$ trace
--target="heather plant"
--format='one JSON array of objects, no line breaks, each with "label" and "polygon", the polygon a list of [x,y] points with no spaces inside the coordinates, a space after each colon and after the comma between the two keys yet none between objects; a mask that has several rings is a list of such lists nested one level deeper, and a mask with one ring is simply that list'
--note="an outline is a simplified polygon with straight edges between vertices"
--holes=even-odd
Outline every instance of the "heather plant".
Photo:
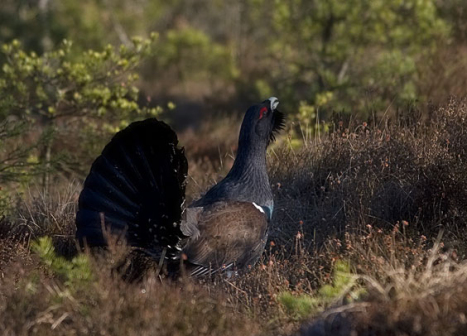
[{"label": "heather plant", "polygon": [[[210,297],[204,290],[187,281],[177,284],[160,283],[156,277],[150,275],[138,284],[129,284],[121,281],[121,278],[111,272],[114,265],[112,255],[93,262],[84,255],[67,262],[53,253],[49,240],[43,239],[34,246],[40,258],[39,268],[33,268],[13,262],[8,265],[9,273],[2,278],[0,293],[0,310],[1,314],[0,329],[3,334],[14,335],[27,335],[33,333],[39,335],[68,335],[72,333],[79,335],[93,334],[114,335],[214,335],[228,334],[241,335],[256,330],[255,324],[245,321],[220,299]],[[14,278],[20,274],[21,278]]]},{"label": "heather plant", "polygon": [[[133,283],[123,280],[120,272],[133,265],[121,262],[129,251],[117,244],[104,253],[85,257],[86,262],[77,262],[74,241],[74,212],[79,186],[65,188],[61,186],[47,194],[37,194],[32,189],[24,204],[16,208],[15,217],[0,221],[1,227],[27,226],[34,239],[47,235],[52,239],[39,240],[33,252],[28,252],[30,235],[15,235],[13,230],[1,231],[0,270],[1,277],[0,328],[14,334],[24,334],[33,329],[46,334],[54,326],[55,334],[100,332],[104,334],[148,334],[164,330],[168,334],[240,334],[250,327],[264,334],[296,335],[303,320],[308,321],[301,329],[304,335],[349,335],[353,331],[364,335],[372,330],[391,335],[456,335],[464,332],[465,282],[464,204],[459,198],[466,183],[463,174],[465,104],[463,100],[452,99],[446,105],[432,110],[433,117],[429,120],[417,119],[416,114],[375,122],[350,124],[343,120],[337,120],[332,133],[313,139],[297,149],[287,143],[270,151],[268,159],[275,198],[275,209],[267,247],[259,264],[244,274],[233,278],[221,277],[173,281],[156,277],[159,262],[146,258],[147,271]],[[198,193],[218,178],[219,170],[212,164],[193,175],[199,182],[190,192]],[[193,134],[188,131],[182,138],[192,139]],[[24,330],[18,326],[33,326]]]}]

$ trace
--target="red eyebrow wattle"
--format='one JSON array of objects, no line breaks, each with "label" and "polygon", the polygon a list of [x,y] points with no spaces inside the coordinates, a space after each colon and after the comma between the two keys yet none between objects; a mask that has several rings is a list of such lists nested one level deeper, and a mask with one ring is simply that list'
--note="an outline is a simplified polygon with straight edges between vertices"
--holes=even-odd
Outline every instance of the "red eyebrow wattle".
[{"label": "red eyebrow wattle", "polygon": [[264,113],[267,112],[267,108],[265,107],[264,107],[260,109],[260,114],[259,119],[260,119],[262,118]]}]

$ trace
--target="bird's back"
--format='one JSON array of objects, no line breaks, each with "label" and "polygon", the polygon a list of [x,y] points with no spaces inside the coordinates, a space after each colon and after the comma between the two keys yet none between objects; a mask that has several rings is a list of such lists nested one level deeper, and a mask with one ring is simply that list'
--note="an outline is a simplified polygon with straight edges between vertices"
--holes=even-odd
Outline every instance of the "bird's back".
[{"label": "bird's back", "polygon": [[[228,201],[220,201],[202,208],[191,208],[186,211],[196,214],[190,216],[188,221],[182,223],[182,231],[191,234],[182,250],[191,265],[191,274],[198,275],[212,273],[226,269],[241,269],[253,266],[261,255],[266,242],[268,221],[263,209],[251,202]],[[192,228],[196,221],[196,229]]]}]

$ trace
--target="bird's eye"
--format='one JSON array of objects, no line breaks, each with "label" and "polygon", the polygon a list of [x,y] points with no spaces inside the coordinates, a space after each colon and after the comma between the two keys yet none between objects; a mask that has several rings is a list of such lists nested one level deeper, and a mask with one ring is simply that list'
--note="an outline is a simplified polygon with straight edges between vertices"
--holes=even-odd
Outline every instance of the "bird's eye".
[{"label": "bird's eye", "polygon": [[262,107],[260,110],[260,114],[259,119],[263,119],[261,118],[263,117],[266,112],[267,114],[268,109],[266,107]]}]

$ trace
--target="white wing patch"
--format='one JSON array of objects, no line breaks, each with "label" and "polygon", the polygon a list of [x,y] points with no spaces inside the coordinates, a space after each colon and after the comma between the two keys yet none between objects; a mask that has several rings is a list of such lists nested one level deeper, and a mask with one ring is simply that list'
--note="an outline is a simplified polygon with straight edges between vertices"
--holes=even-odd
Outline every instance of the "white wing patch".
[{"label": "white wing patch", "polygon": [[253,202],[252,203],[258,210],[264,214],[265,214],[265,213],[264,209],[260,206]]}]

